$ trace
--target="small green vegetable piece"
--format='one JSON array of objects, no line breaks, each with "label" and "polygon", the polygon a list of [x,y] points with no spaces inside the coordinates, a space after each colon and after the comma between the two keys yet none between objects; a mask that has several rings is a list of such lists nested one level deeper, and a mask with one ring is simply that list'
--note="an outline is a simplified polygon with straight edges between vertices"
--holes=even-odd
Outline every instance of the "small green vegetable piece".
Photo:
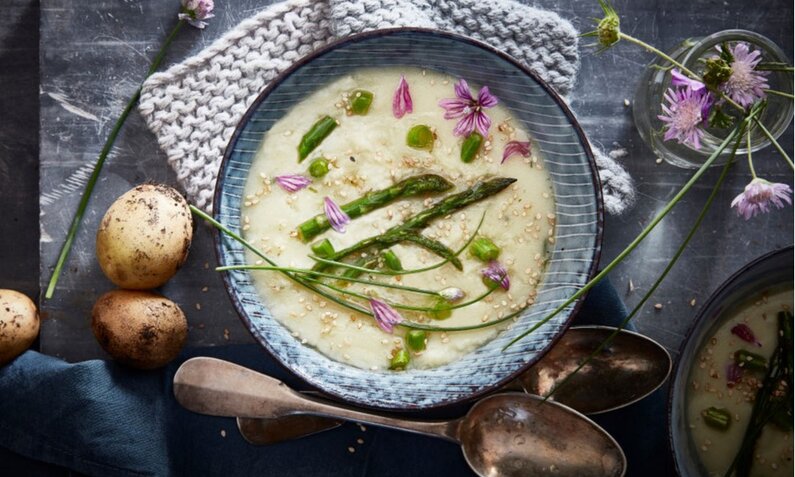
[{"label": "small green vegetable piece", "polygon": [[331,256],[335,253],[334,247],[328,239],[322,239],[324,240],[315,243],[310,246],[314,254],[319,257],[324,258]]},{"label": "small green vegetable piece", "polygon": [[386,250],[383,254],[384,261],[386,265],[390,270],[395,271],[399,271],[403,270],[402,264],[398,256],[391,250]]},{"label": "small green vegetable piece", "polygon": [[449,318],[452,314],[452,305],[444,299],[440,299],[432,306],[433,310],[429,313],[431,317],[436,320],[443,320]]},{"label": "small green vegetable piece", "polygon": [[310,164],[309,169],[310,175],[315,178],[321,178],[325,176],[329,171],[329,163],[327,159],[322,157],[314,159]]},{"label": "small green vegetable piece", "polygon": [[496,259],[499,257],[501,250],[489,237],[478,237],[471,243],[469,250],[471,255],[484,262],[488,262]]},{"label": "small green vegetable piece", "polygon": [[423,351],[426,347],[426,340],[427,336],[425,331],[421,330],[410,330],[406,335],[406,341],[408,346],[411,350],[416,352]]},{"label": "small green vegetable piece", "polygon": [[483,136],[477,132],[473,132],[465,139],[462,145],[460,158],[462,162],[469,163],[473,161],[477,155],[483,142]]},{"label": "small green vegetable piece", "polygon": [[368,112],[373,100],[373,93],[365,90],[357,90],[351,93],[350,108],[351,113],[355,115],[366,115]]},{"label": "small green vegetable piece", "polygon": [[731,421],[731,415],[729,411],[722,408],[711,407],[702,411],[701,414],[704,421],[708,426],[721,430],[726,430],[729,428]]},{"label": "small green vegetable piece", "polygon": [[404,370],[408,365],[410,361],[410,355],[406,349],[400,349],[395,353],[390,362],[389,369],[394,370]]},{"label": "small green vegetable piece", "polygon": [[734,355],[734,360],[737,365],[743,368],[760,371],[765,371],[767,368],[767,360],[762,356],[742,349],[736,351]]},{"label": "small green vegetable piece", "polygon": [[408,146],[417,149],[424,149],[430,151],[432,151],[435,139],[434,134],[427,125],[416,125],[409,130],[406,141]]},{"label": "small green vegetable piece", "polygon": [[302,138],[298,146],[299,159],[299,163],[305,159],[338,125],[337,121],[333,118],[329,116],[325,116],[317,121]]}]

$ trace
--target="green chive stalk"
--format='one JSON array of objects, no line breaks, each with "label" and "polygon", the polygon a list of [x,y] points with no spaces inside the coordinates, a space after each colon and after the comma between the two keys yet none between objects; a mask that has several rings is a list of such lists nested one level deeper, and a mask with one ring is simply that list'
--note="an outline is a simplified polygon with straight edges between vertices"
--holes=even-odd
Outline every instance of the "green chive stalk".
[{"label": "green chive stalk", "polygon": [[[45,293],[45,299],[52,298],[60,275],[70,252],[95,186],[108,155],[124,123],[138,101],[143,87],[139,86],[130,99],[114,125],[101,151],[86,185],[62,246],[52,275]],[[150,66],[144,78],[145,79],[152,75],[160,66],[168,48],[186,21],[179,20],[167,37]]]}]

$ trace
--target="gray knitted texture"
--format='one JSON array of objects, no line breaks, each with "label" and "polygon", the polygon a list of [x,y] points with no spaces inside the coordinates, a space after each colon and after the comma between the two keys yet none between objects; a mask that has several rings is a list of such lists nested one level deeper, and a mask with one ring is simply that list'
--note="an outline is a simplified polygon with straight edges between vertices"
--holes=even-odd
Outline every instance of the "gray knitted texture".
[{"label": "gray knitted texture", "polygon": [[[527,6],[511,0],[289,0],[268,7],[239,24],[198,54],[151,77],[144,83],[139,105],[139,110],[148,126],[155,134],[190,201],[204,210],[210,210],[216,179],[225,149],[238,123],[252,102],[269,82],[300,58],[334,40],[369,30],[406,26],[432,28],[453,32],[481,40],[521,61],[564,96],[573,88],[578,69],[577,32],[570,23],[554,13]],[[632,179],[616,161],[595,150],[607,213],[620,214],[630,205],[634,196]]]}]

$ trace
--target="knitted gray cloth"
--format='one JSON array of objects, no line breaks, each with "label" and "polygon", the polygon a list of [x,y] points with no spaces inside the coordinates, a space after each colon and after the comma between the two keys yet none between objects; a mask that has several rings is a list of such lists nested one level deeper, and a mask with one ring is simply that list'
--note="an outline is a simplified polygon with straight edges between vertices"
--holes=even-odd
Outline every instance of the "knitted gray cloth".
[{"label": "knitted gray cloth", "polygon": [[[472,37],[485,42],[519,59],[564,96],[572,89],[578,68],[577,33],[570,23],[554,13],[534,8],[509,0],[289,0],[271,6],[239,24],[197,55],[152,76],[144,83],[139,109],[148,126],[155,134],[189,199],[200,208],[209,210],[221,159],[235,127],[251,103],[268,82],[300,58],[331,41],[356,33],[381,28],[409,26],[441,29]],[[602,182],[606,210],[613,214],[622,213],[631,203],[635,193],[632,180],[623,168],[611,158],[595,150],[597,164]]]}]

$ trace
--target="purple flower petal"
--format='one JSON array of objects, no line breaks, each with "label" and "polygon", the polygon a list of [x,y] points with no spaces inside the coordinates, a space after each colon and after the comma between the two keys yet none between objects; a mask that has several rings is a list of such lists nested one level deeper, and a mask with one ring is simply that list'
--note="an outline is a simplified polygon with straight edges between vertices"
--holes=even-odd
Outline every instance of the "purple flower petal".
[{"label": "purple flower petal", "polygon": [[776,206],[776,208],[783,208],[785,204],[792,204],[791,198],[792,190],[789,185],[778,183],[772,183],[760,178],[755,178],[747,185],[742,193],[735,197],[731,203],[731,207],[736,209],[738,214],[747,220],[760,213],[767,213],[771,204]]},{"label": "purple flower petal", "polygon": [[732,388],[741,381],[743,371],[741,367],[734,362],[730,362],[727,366],[726,371],[727,387]]},{"label": "purple flower petal", "polygon": [[401,75],[401,78],[394,94],[392,108],[394,116],[399,119],[403,117],[405,114],[413,112],[413,102],[410,93],[408,84],[403,75]]},{"label": "purple flower petal", "polygon": [[505,290],[509,290],[510,286],[510,279],[507,271],[497,260],[492,260],[489,264],[488,268],[482,270],[481,273],[487,279],[499,285]]},{"label": "purple flower petal", "polygon": [[490,93],[488,86],[483,86],[480,90],[478,96],[478,103],[484,108],[492,108],[498,104],[498,98]]},{"label": "purple flower petal", "polygon": [[381,329],[388,333],[392,333],[395,325],[400,324],[403,320],[402,316],[395,310],[383,301],[374,299],[370,299],[369,302],[372,312],[377,323]]},{"label": "purple flower petal", "polygon": [[475,114],[468,114],[459,120],[453,131],[454,135],[461,136],[468,136],[474,131],[475,127]]},{"label": "purple flower petal", "polygon": [[474,114],[475,118],[475,124],[478,131],[484,138],[488,137],[488,131],[491,125],[491,121],[489,117],[481,111],[479,111]]},{"label": "purple flower petal", "polygon": [[677,69],[673,69],[671,73],[672,75],[672,84],[675,86],[683,86],[690,87],[692,91],[699,91],[705,88],[704,83],[694,80],[683,74]]},{"label": "purple flower petal", "polygon": [[312,180],[304,176],[296,174],[284,175],[276,176],[274,180],[280,187],[289,193],[292,193],[302,189],[308,186],[312,183]]},{"label": "purple flower petal", "polygon": [[468,84],[464,79],[460,79],[454,86],[454,90],[456,97],[466,101],[469,103],[475,101],[471,94]]},{"label": "purple flower petal", "polygon": [[753,332],[749,326],[743,323],[738,324],[731,328],[731,333],[738,337],[742,340],[746,342],[755,344],[759,347],[761,347],[762,343],[758,341]]},{"label": "purple flower petal", "polygon": [[324,212],[329,221],[329,223],[334,230],[340,233],[344,233],[345,231],[346,225],[350,223],[350,218],[333,200],[328,197],[324,197]]},{"label": "purple flower petal", "polygon": [[506,144],[501,162],[502,165],[505,161],[513,155],[518,154],[524,157],[529,157],[531,153],[530,150],[530,142],[511,141]]},{"label": "purple flower petal", "polygon": [[469,113],[470,103],[459,98],[452,98],[450,99],[443,99],[438,102],[439,106],[445,109],[444,119],[452,119],[457,118]]}]

